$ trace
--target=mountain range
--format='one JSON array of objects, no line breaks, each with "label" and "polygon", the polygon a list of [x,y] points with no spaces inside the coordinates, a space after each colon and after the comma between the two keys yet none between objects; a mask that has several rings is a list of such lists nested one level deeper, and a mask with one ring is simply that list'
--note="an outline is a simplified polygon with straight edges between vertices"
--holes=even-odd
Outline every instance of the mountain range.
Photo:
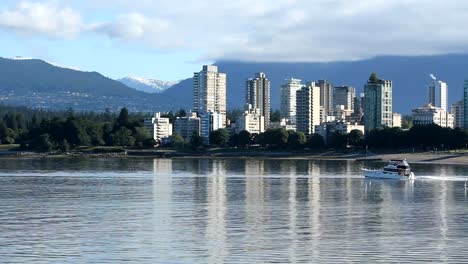
[{"label": "mountain range", "polygon": [[153,112],[184,106],[178,104],[176,99],[166,95],[165,98],[135,90],[119,82],[106,77],[96,72],[85,72],[67,68],[58,67],[44,61],[35,59],[8,59],[0,58],[0,102],[12,105],[25,105],[33,108],[52,109],[63,109],[72,108],[78,111],[103,111],[107,109],[118,110],[124,106],[133,111]]},{"label": "mountain range", "polygon": [[[229,109],[242,108],[245,101],[245,80],[254,77],[256,72],[264,72],[271,81],[271,97],[272,107],[278,109],[280,104],[280,87],[287,78],[299,78],[305,82],[326,79],[335,85],[351,85],[356,87],[358,92],[362,92],[363,86],[372,72],[376,72],[380,78],[393,81],[393,97],[394,111],[404,114],[409,114],[411,110],[426,103],[426,87],[432,80],[430,73],[449,84],[449,104],[462,99],[464,79],[468,79],[468,55],[464,54],[406,57],[401,56],[383,57],[357,61],[324,63],[258,63],[227,61],[217,61],[220,72],[227,72],[227,97]],[[43,61],[32,59],[14,60],[0,58],[0,101],[7,104],[22,105],[39,108],[60,109],[73,108],[77,110],[87,110],[102,111],[107,108],[118,109],[125,106],[131,110],[144,112],[174,110],[179,108],[192,109],[193,82],[191,78],[183,80],[159,93],[147,93],[131,88],[120,82],[106,77],[96,72],[86,72],[55,66]]]},{"label": "mountain range", "polygon": [[131,88],[148,93],[161,93],[174,85],[179,83],[181,81],[165,81],[154,79],[147,79],[145,78],[132,75],[130,75],[123,78],[116,80],[122,83]]}]

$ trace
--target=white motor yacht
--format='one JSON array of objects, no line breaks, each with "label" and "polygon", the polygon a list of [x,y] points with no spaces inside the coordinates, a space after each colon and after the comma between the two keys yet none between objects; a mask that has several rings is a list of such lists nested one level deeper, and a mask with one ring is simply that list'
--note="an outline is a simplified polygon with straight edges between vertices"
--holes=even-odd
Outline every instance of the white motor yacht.
[{"label": "white motor yacht", "polygon": [[406,160],[390,160],[388,165],[387,165],[381,170],[375,170],[363,169],[363,175],[368,178],[392,179],[405,180],[412,180],[415,176]]}]

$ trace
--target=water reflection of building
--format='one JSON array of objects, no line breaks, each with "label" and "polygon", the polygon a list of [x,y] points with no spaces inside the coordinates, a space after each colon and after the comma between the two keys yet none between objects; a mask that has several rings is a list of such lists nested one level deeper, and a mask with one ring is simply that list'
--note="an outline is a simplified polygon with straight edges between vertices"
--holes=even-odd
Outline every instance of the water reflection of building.
[{"label": "water reflection of building", "polygon": [[[245,224],[248,226],[247,231],[247,239],[250,241],[261,241],[265,232],[266,224],[265,226],[266,217],[269,213],[269,208],[266,204],[265,197],[268,190],[266,190],[266,180],[263,176],[265,175],[264,170],[264,160],[257,160],[249,159],[245,161],[245,205],[246,216]],[[254,251],[259,250],[257,243],[248,243],[250,247],[246,249]]]},{"label": "water reflection of building", "polygon": [[312,258],[315,259],[319,259],[320,252],[319,247],[321,235],[321,223],[320,219],[321,201],[321,196],[320,183],[319,172],[317,174],[318,166],[312,162],[310,170],[311,171],[310,176],[308,180],[308,185],[309,191],[308,195],[309,201],[308,205],[309,217],[309,224],[311,236]]},{"label": "water reflection of building", "polygon": [[164,174],[171,174],[173,171],[173,164],[172,159],[154,159],[153,162],[153,172],[155,175]]},{"label": "water reflection of building", "polygon": [[171,172],[172,172],[172,159],[153,159],[153,173],[154,171],[153,180],[153,217],[154,221],[152,224],[154,229],[154,233],[167,241],[158,245],[161,251],[170,251],[172,235],[170,229],[166,228],[168,226],[172,226],[173,222],[172,213],[174,209],[172,206],[173,202],[173,180]]},{"label": "water reflection of building", "polygon": [[219,160],[212,160],[211,165],[211,170],[207,173],[208,177],[207,182],[207,212],[206,235],[206,239],[209,241],[215,241],[217,242],[208,246],[208,263],[213,263],[224,262],[224,257],[228,254],[227,250],[226,239],[226,197],[227,193],[226,188],[226,177],[224,169],[224,162]]},{"label": "water reflection of building", "polygon": [[290,236],[289,240],[294,242],[290,245],[290,257],[289,261],[293,263],[297,262],[296,255],[297,257],[297,244],[295,243],[298,239],[297,230],[297,216],[298,212],[297,197],[297,179],[295,175],[289,176],[289,196],[288,200],[289,224],[289,232]]},{"label": "water reflection of building", "polygon": [[248,176],[252,175],[253,176],[263,176],[265,173],[265,160],[253,159],[246,159],[245,162],[245,175]]}]

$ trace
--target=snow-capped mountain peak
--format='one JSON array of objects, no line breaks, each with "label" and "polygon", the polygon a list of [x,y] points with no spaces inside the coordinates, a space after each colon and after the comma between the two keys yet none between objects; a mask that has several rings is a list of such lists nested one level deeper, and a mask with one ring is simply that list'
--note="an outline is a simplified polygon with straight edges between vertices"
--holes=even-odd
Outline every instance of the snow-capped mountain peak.
[{"label": "snow-capped mountain peak", "polygon": [[181,81],[165,81],[154,79],[149,79],[132,75],[127,75],[129,76],[116,80],[126,85],[131,88],[141,91],[149,93],[160,93],[173,86],[174,85],[179,83]]}]

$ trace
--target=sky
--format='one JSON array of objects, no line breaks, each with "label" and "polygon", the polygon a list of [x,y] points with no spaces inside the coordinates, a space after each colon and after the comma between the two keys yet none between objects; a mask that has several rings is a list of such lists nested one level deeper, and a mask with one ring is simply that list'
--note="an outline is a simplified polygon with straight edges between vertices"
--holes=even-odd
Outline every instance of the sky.
[{"label": "sky", "polygon": [[468,1],[452,0],[285,0],[123,0],[67,0],[23,1],[0,0],[0,57],[11,58],[17,56],[39,58],[60,65],[86,71],[97,71],[110,78],[119,78],[130,74],[169,81],[191,77],[192,73],[201,69],[201,65],[221,60],[255,61],[260,62],[322,62],[356,60],[387,55],[433,55],[468,52]]}]

